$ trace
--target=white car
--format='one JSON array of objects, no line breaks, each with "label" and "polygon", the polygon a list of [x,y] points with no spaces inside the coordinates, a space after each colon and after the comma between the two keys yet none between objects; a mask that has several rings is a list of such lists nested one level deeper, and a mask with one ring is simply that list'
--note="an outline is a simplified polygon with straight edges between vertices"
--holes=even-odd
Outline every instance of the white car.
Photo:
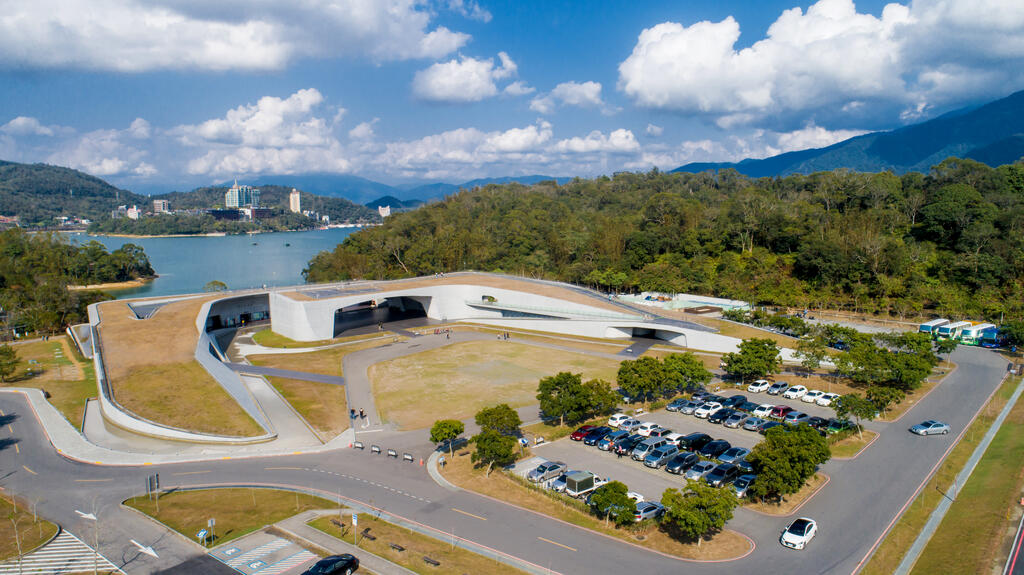
[{"label": "white car", "polygon": [[803,397],[808,391],[806,387],[801,385],[796,385],[789,388],[783,393],[783,397],[789,399],[797,399]]},{"label": "white car", "polygon": [[795,520],[783,531],[780,537],[780,542],[783,546],[798,550],[804,548],[816,534],[817,528],[816,522],[812,519],[802,517]]},{"label": "white car", "polygon": [[630,416],[622,413],[616,413],[611,416],[608,421],[608,425],[612,427],[619,427],[620,423],[631,418]]},{"label": "white car", "polygon": [[840,394],[834,393],[824,393],[814,402],[818,405],[824,407],[828,407],[832,405],[833,401],[840,397]]},{"label": "white car", "polygon": [[707,418],[723,407],[719,402],[706,402],[694,411],[694,415],[699,418]]},{"label": "white car", "polygon": [[651,431],[659,427],[659,424],[652,422],[643,422],[638,426],[632,429],[632,432],[640,435],[646,437],[650,437]]},{"label": "white car", "polygon": [[631,491],[626,494],[627,498],[631,499],[636,503],[640,503],[646,501],[643,495],[636,492]]},{"label": "white car", "polygon": [[760,379],[753,382],[747,387],[747,391],[751,393],[757,393],[767,391],[771,385],[771,384],[768,380]]},{"label": "white car", "polygon": [[820,397],[824,395],[824,392],[817,390],[809,390],[801,399],[802,402],[811,403],[815,403]]},{"label": "white car", "polygon": [[763,418],[768,418],[772,411],[775,406],[771,404],[762,404],[753,410],[752,414],[756,417]]}]

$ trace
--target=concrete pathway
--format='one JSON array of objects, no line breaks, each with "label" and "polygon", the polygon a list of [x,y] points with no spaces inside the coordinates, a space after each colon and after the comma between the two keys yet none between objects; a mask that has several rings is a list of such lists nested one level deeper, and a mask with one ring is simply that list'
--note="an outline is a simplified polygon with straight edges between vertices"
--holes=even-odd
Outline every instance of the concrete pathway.
[{"label": "concrete pathway", "polygon": [[[279,530],[293,537],[325,550],[333,554],[349,553],[356,556],[360,562],[360,566],[380,575],[414,575],[414,572],[368,552],[352,544],[332,536],[306,524],[322,515],[337,515],[337,511],[326,510],[322,511],[312,510],[294,516],[273,525]],[[350,521],[351,511],[344,510],[345,521]]]},{"label": "concrete pathway", "polygon": [[229,368],[236,372],[245,374],[280,377],[320,383],[324,383],[338,385],[345,385],[345,379],[341,376],[336,376],[261,366],[239,363],[225,363]]}]

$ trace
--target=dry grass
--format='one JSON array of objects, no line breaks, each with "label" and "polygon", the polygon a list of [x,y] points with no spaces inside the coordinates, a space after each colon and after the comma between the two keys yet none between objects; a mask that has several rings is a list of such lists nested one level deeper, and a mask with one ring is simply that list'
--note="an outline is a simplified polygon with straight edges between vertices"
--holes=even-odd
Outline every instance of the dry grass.
[{"label": "dry grass", "polygon": [[154,422],[181,429],[203,433],[239,437],[261,436],[263,430],[199,363],[193,360],[174,364],[163,364],[140,367],[122,375],[117,386],[112,386],[115,400],[130,412]]},{"label": "dry grass", "polygon": [[[366,528],[377,539],[359,538],[359,547],[369,552],[417,573],[455,575],[467,573],[483,573],[499,575],[524,573],[522,571],[473,552],[387,522],[368,514],[362,514],[358,528],[361,533]],[[327,515],[312,521],[309,525],[330,535],[349,542],[354,541],[351,527],[346,521],[344,530],[335,525]],[[442,564],[438,567],[428,565],[422,560],[422,556],[428,556]],[[400,552],[390,547],[391,542],[406,549]]]},{"label": "dry grass", "polygon": [[815,494],[828,480],[826,475],[818,473],[811,477],[798,492],[787,497],[783,497],[781,502],[777,503],[767,502],[748,502],[743,506],[749,509],[770,515],[781,516],[786,516],[792,513],[801,505]]},{"label": "dry grass", "polygon": [[[331,348],[300,353],[248,355],[247,359],[255,365],[312,373],[341,376],[343,372],[342,362],[344,357],[350,353],[394,343],[395,337],[387,337],[366,341],[362,341]],[[398,341],[405,341],[405,337],[398,337]]]},{"label": "dry grass", "polygon": [[439,418],[463,419],[470,417],[481,408],[499,403],[507,403],[515,408],[536,402],[536,390],[539,379],[564,371],[583,374],[584,379],[599,378],[613,382],[620,362],[610,359],[593,357],[566,351],[546,349],[524,344],[504,341],[483,341],[458,343],[376,364],[368,369],[379,411],[384,419],[398,423],[405,429],[427,428]]},{"label": "dry grass", "polygon": [[195,540],[195,534],[207,527],[207,520],[213,517],[216,521],[215,537],[211,537],[211,542],[216,545],[229,541],[307,510],[338,508],[338,503],[309,495],[272,489],[228,488],[172,492],[161,496],[158,503],[144,496],[126,500],[124,504],[155,518],[191,540]]},{"label": "dry grass", "polygon": [[857,455],[879,435],[875,431],[863,430],[863,439],[859,434],[855,433],[830,445],[831,454],[833,458],[851,458]]},{"label": "dry grass", "polygon": [[543,437],[546,442],[551,442],[567,436],[583,425],[602,425],[607,424],[608,418],[603,416],[580,423],[569,425],[559,425],[556,421],[546,422],[543,421],[520,427],[524,436],[531,439],[535,437]]},{"label": "dry grass", "polygon": [[35,342],[23,344],[12,344],[20,360],[15,375],[6,383],[0,383],[0,387],[25,387],[43,390],[50,395],[49,400],[75,428],[80,430],[88,398],[97,396],[97,387],[92,363],[79,356],[68,340],[67,335],[44,342]]},{"label": "dry grass", "polygon": [[748,552],[751,546],[750,542],[739,533],[726,529],[700,545],[682,543],[671,538],[660,530],[650,529],[641,540],[629,530],[605,526],[603,521],[594,516],[525,487],[498,471],[486,477],[483,470],[474,468],[467,450],[457,455],[452,462],[445,466],[443,473],[448,480],[462,488],[484,494],[509,504],[527,509],[638,545],[671,555],[689,559],[708,560],[720,560],[738,557]]},{"label": "dry grass", "polygon": [[321,440],[328,440],[336,436],[349,427],[350,422],[345,390],[344,386],[274,377],[267,377],[268,380],[317,433]]},{"label": "dry grass", "polygon": [[[18,557],[18,543],[20,539],[21,554],[27,554],[47,541],[57,533],[57,526],[47,521],[38,518],[34,519],[32,513],[20,505],[15,505],[11,500],[4,496],[0,496],[0,552],[0,562]],[[15,524],[17,528],[17,538],[15,534]]]},{"label": "dry grass", "polygon": [[344,337],[325,340],[313,341],[296,341],[272,331],[270,327],[256,332],[252,336],[255,343],[265,347],[288,348],[299,348],[316,347],[352,341],[358,341],[378,337],[378,334],[372,334]]}]

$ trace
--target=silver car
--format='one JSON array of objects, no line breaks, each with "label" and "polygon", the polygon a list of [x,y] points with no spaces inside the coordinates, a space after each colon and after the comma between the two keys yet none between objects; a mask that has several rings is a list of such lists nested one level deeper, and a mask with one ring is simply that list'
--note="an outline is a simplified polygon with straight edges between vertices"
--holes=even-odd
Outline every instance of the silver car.
[{"label": "silver car", "polygon": [[644,465],[655,469],[659,468],[666,463],[680,451],[677,446],[673,444],[666,444],[650,452],[644,459]]},{"label": "silver car", "polygon": [[922,436],[940,434],[948,434],[950,431],[950,427],[948,424],[934,420],[927,420],[910,428],[909,431]]},{"label": "silver car", "polygon": [[635,428],[639,426],[642,422],[634,418],[630,418],[619,422],[618,429],[621,430],[627,431],[632,433]]},{"label": "silver car", "polygon": [[685,474],[684,477],[689,480],[699,480],[709,473],[715,468],[716,464],[709,461],[700,461],[688,469]]},{"label": "silver car", "polygon": [[743,429],[749,431],[758,431],[760,425],[767,421],[758,417],[750,417],[744,421],[743,425]]},{"label": "silver car", "polygon": [[566,477],[570,474],[577,472],[579,470],[567,470],[561,474],[555,479],[551,483],[548,487],[552,490],[560,493],[565,491],[566,485]]},{"label": "silver car", "polygon": [[723,423],[723,427],[731,428],[735,429],[740,427],[745,421],[748,417],[748,415],[744,413],[737,412],[727,417]]},{"label": "silver car", "polygon": [[725,463],[735,463],[744,458],[750,453],[749,449],[741,447],[731,447],[718,457],[718,461]]},{"label": "silver car", "polygon": [[678,412],[687,415],[693,415],[694,411],[703,404],[703,402],[691,400],[679,408]]},{"label": "silver car", "polygon": [[553,462],[547,461],[540,464],[533,470],[528,473],[527,480],[534,482],[542,482],[556,477],[567,470],[567,465],[563,462]]}]

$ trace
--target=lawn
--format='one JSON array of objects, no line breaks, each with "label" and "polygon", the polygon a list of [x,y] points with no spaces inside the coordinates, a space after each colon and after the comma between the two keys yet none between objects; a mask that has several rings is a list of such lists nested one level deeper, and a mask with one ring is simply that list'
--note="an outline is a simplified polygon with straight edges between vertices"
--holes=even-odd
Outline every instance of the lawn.
[{"label": "lawn", "polygon": [[[359,547],[369,552],[417,573],[456,575],[467,573],[518,574],[524,572],[505,564],[428,536],[387,522],[368,514],[362,514],[359,518],[358,530],[362,532],[367,528],[375,540],[363,537],[359,538]],[[353,539],[351,525],[346,522],[343,530],[331,521],[332,517],[325,516],[310,522],[311,526],[333,536],[351,543]],[[440,562],[440,567],[430,566],[423,561],[423,555]],[[391,547],[392,542],[405,550],[398,551]]]},{"label": "lawn", "polygon": [[336,436],[349,427],[350,422],[346,397],[345,386],[273,377],[267,377],[269,381],[316,432],[322,440],[328,440]]},{"label": "lawn", "polygon": [[540,379],[563,371],[582,373],[585,380],[595,378],[614,381],[620,361],[614,359],[595,357],[568,351],[545,349],[512,341],[483,341],[458,343],[376,364],[370,367],[369,372],[379,412],[386,421],[396,422],[404,429],[428,428],[435,420],[443,418],[462,419],[470,417],[484,407],[502,403],[517,407],[535,403],[537,386]]},{"label": "lawn", "polygon": [[272,331],[270,327],[256,332],[252,336],[255,343],[265,347],[288,348],[299,348],[316,347],[351,341],[357,341],[370,338],[378,337],[380,334],[373,334],[314,341],[296,341]]},{"label": "lawn", "polygon": [[[908,506],[861,572],[865,575],[882,575],[892,573],[925,524],[929,516],[952,485],[953,479],[957,475],[1013,392],[1017,380],[1009,379],[999,389],[988,404],[983,409],[962,439],[952,451],[934,475],[923,488],[912,504]],[[1005,464],[1019,464],[1020,459]],[[956,550],[963,550],[964,545],[957,545]],[[971,572],[977,572],[981,569],[977,565]]]},{"label": "lawn", "polygon": [[269,489],[227,488],[170,492],[160,497],[159,503],[143,496],[127,500],[123,503],[158,520],[191,540],[195,540],[196,533],[207,527],[207,521],[212,518],[216,521],[215,536],[211,536],[211,544],[216,545],[229,541],[307,510],[316,509],[338,509],[338,503],[313,496],[287,491]]},{"label": "lawn", "polygon": [[807,481],[801,489],[796,493],[782,498],[780,503],[756,502],[749,501],[743,507],[769,515],[786,516],[792,513],[801,505],[816,494],[829,480],[827,476],[821,473],[817,473]]},{"label": "lawn", "polygon": [[9,381],[0,385],[6,387],[23,387],[41,389],[50,395],[49,400],[75,428],[80,430],[87,400],[98,395],[92,363],[78,355],[65,335],[51,340],[12,345],[16,352],[20,361],[15,374]]},{"label": "lawn", "polygon": [[[352,343],[330,348],[298,353],[274,354],[250,354],[247,358],[252,364],[267,367],[328,375],[343,375],[343,358],[350,353],[394,343],[395,337],[388,337]],[[406,337],[397,337],[398,341],[405,341]]]},{"label": "lawn", "polygon": [[557,420],[543,421],[520,427],[523,434],[523,436],[531,440],[536,437],[543,437],[546,442],[551,442],[569,435],[578,428],[583,425],[603,425],[607,424],[608,416],[602,416],[581,423],[565,425],[559,425]]},{"label": "lawn", "polygon": [[660,530],[652,528],[635,532],[627,528],[606,527],[601,519],[541,492],[539,488],[530,488],[497,470],[486,477],[483,469],[475,469],[470,459],[470,449],[458,453],[449,464],[444,467],[443,474],[449,481],[465,489],[483,494],[512,505],[524,508],[588,529],[667,554],[689,559],[710,560],[723,560],[745,555],[751,548],[751,542],[738,533],[727,529],[704,541],[699,545],[682,543],[671,538]]},{"label": "lawn", "polygon": [[248,437],[262,434],[263,430],[198,362],[193,360],[174,364],[161,364],[138,368],[121,376],[117,386],[113,387],[114,399],[130,412],[154,422],[181,429],[204,433],[238,437]]},{"label": "lawn", "polygon": [[[3,519],[0,523],[0,562],[18,557],[18,543],[20,538],[20,546],[22,554],[26,554],[50,540],[57,532],[57,526],[45,520],[33,517],[33,514],[22,505],[16,505],[5,496],[0,495],[0,515]],[[18,537],[14,536],[16,524]]]},{"label": "lawn", "polygon": [[860,434],[855,433],[834,443],[829,446],[833,458],[851,458],[857,455],[878,436],[877,432],[864,429],[862,438]]}]

